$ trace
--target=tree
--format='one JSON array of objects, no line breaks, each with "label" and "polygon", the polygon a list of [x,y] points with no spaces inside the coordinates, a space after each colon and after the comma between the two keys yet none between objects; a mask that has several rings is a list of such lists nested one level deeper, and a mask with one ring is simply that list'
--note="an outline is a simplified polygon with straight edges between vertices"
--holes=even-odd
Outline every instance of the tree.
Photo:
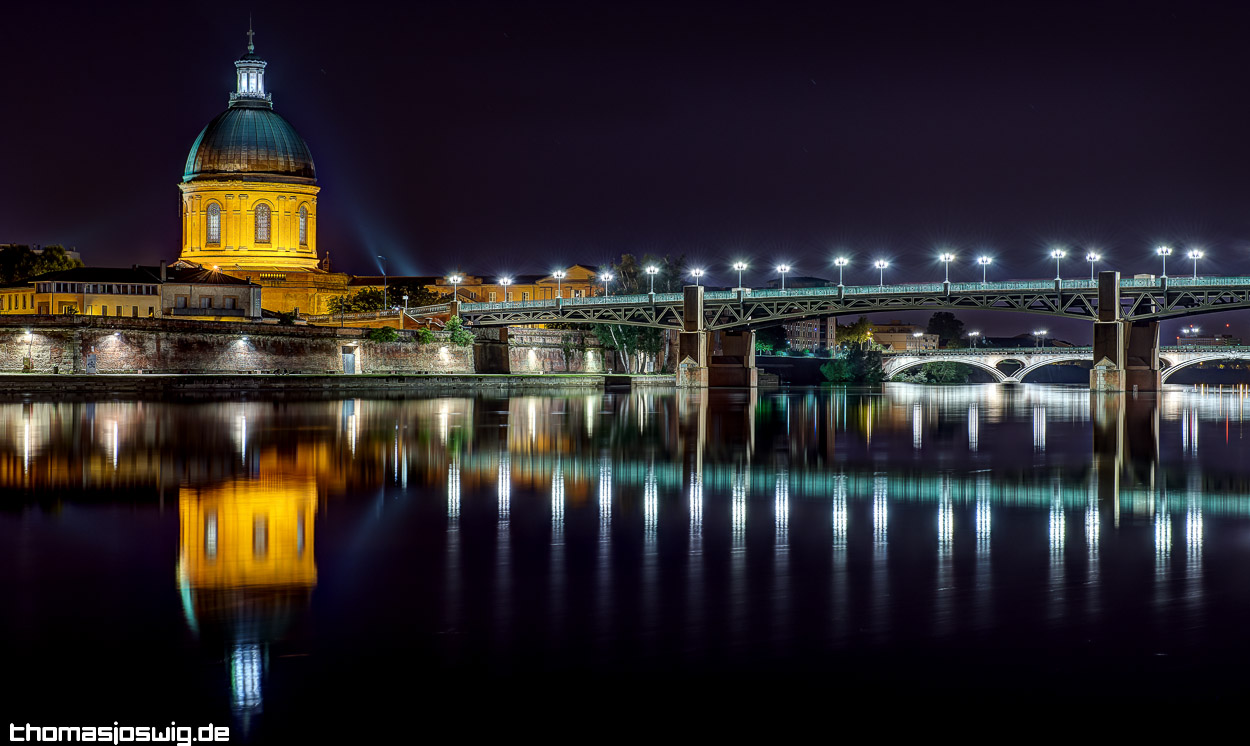
[{"label": "tree", "polygon": [[467,347],[472,346],[475,340],[473,334],[463,327],[463,323],[459,316],[452,316],[448,321],[445,328],[449,335],[449,340],[453,345],[461,347]]},{"label": "tree", "polygon": [[872,384],[879,383],[886,378],[882,364],[881,353],[877,350],[867,350],[860,347],[852,347],[849,351],[839,354],[836,358],[821,366],[821,373],[832,383],[849,383]]},{"label": "tree", "polygon": [[778,325],[760,329],[756,331],[755,341],[756,351],[765,354],[777,354],[789,348],[784,327]]},{"label": "tree", "polygon": [[387,326],[388,327],[382,327],[370,329],[365,335],[370,341],[384,343],[395,342],[399,336],[395,328]]},{"label": "tree", "polygon": [[924,374],[929,381],[940,384],[958,384],[967,383],[969,376],[967,366],[961,363],[953,362],[933,362],[922,365]]},{"label": "tree", "polygon": [[956,318],[952,312],[942,311],[933,314],[927,325],[927,333],[939,336],[939,346],[943,347],[954,346],[963,346],[964,328],[964,323]]},{"label": "tree", "polygon": [[841,325],[837,326],[836,336],[837,342],[851,344],[861,344],[872,340],[872,324],[866,316],[862,316],[855,322],[845,326]]},{"label": "tree", "polygon": [[355,293],[331,298],[327,305],[331,313],[336,314],[375,311],[383,309],[383,293],[381,289],[365,287]]},{"label": "tree", "polygon": [[84,266],[81,260],[70,258],[63,246],[54,244],[44,247],[38,251],[26,245],[14,244],[0,245],[0,280],[7,282],[16,282],[36,275]]},{"label": "tree", "polygon": [[[679,257],[644,255],[641,260],[632,254],[623,254],[619,261],[606,267],[615,276],[612,284],[613,294],[645,294],[651,287],[651,279],[644,271],[647,266],[655,266],[660,270],[655,277],[654,286],[657,293],[668,292],[679,292],[685,281],[686,264],[684,256]],[[637,327],[615,324],[597,324],[592,327],[604,348],[619,351],[625,360],[628,372],[641,372],[644,366],[643,355],[656,355],[663,350],[664,354],[660,362],[661,370],[668,370],[669,337],[657,328]]]},{"label": "tree", "polygon": [[566,372],[571,371],[571,363],[577,351],[585,349],[585,343],[584,336],[580,334],[566,334],[561,337],[559,345],[564,362]]},{"label": "tree", "polygon": [[420,345],[432,344],[436,338],[434,332],[428,328],[423,327],[417,329],[415,333],[416,342]]}]

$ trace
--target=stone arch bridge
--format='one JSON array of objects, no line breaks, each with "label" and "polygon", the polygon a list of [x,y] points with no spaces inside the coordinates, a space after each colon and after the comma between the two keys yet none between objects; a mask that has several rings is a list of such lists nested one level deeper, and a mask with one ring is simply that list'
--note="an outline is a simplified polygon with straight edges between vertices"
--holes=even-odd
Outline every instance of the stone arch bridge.
[{"label": "stone arch bridge", "polygon": [[[999,383],[1021,383],[1027,375],[1047,365],[1091,360],[1093,347],[1072,347],[1068,348],[1040,348],[936,350],[888,352],[883,355],[883,366],[888,380],[898,374],[927,363],[940,362],[952,362],[961,363],[987,372]],[[1250,346],[1174,346],[1160,348],[1161,382],[1165,382],[1177,371],[1201,363],[1228,360],[1250,360]],[[1010,374],[998,367],[1008,362],[1016,362],[1021,367]]]}]

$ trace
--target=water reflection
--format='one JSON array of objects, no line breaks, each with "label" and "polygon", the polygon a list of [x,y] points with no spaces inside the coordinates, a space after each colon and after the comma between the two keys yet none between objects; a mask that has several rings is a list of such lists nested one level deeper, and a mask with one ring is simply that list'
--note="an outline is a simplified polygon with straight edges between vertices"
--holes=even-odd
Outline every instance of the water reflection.
[{"label": "water reflection", "polygon": [[[17,532],[37,510],[54,515],[80,504],[123,502],[154,511],[177,499],[176,586],[185,631],[221,666],[220,694],[241,722],[268,716],[320,682],[273,675],[302,656],[342,656],[344,641],[384,651],[420,649],[431,666],[452,672],[466,658],[494,672],[533,661],[556,669],[720,665],[797,665],[865,645],[888,646],[943,636],[976,649],[975,635],[1025,628],[1091,634],[1122,619],[1123,599],[1162,636],[1221,610],[1240,614],[1245,594],[1207,596],[1207,588],[1226,587],[1250,513],[1250,468],[1240,434],[1245,398],[1175,390],[1157,397],[1093,396],[1079,389],[987,386],[931,388],[888,385],[880,392],[643,392],[225,404],[17,403],[0,405],[0,494],[11,508],[0,525]],[[137,547],[146,530],[138,518],[117,529]],[[55,551],[34,548],[50,566],[63,560]],[[168,586],[143,591],[172,600]],[[36,594],[32,605],[56,603]]]}]

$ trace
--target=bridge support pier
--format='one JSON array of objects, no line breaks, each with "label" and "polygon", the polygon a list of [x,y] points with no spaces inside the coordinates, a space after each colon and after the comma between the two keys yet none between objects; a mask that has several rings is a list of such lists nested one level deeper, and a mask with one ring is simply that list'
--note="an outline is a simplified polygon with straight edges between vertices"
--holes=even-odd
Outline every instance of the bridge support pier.
[{"label": "bridge support pier", "polygon": [[1093,367],[1090,374],[1090,391],[1101,392],[1133,391],[1148,392],[1158,391],[1161,386],[1161,374],[1159,360],[1159,322],[1152,320],[1129,321],[1120,318],[1121,306],[1120,302],[1119,271],[1104,271],[1099,273],[1098,321],[1093,326]]},{"label": "bridge support pier", "polygon": [[704,328],[703,295],[704,289],[700,286],[685,286],[683,300],[683,331],[679,333],[678,348],[678,370],[675,384],[680,388],[706,388],[708,384],[708,335]]}]

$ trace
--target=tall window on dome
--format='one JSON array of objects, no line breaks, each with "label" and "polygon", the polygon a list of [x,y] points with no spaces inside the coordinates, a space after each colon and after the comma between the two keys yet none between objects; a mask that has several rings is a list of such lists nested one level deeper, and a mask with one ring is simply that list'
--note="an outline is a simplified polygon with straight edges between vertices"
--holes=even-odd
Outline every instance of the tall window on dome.
[{"label": "tall window on dome", "polygon": [[306,206],[301,206],[299,212],[299,244],[302,246],[306,246],[308,242],[307,239],[307,232],[308,212]]},{"label": "tall window on dome", "polygon": [[219,205],[213,203],[208,206],[207,211],[206,240],[206,244],[211,245],[220,245],[220,235],[221,213]]},{"label": "tall window on dome", "polygon": [[255,239],[256,243],[270,243],[270,209],[267,204],[261,203],[256,206],[255,211]]}]

